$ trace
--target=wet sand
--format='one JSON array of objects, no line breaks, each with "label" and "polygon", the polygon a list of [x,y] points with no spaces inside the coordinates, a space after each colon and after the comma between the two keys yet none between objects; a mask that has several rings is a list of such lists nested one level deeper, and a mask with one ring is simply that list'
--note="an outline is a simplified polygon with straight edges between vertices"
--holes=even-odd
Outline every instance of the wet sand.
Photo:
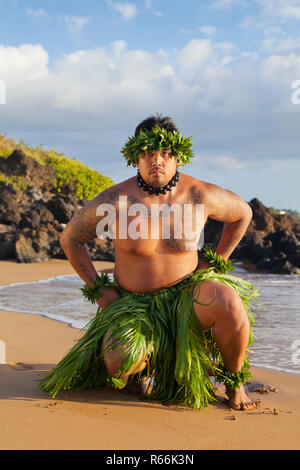
[{"label": "wet sand", "polygon": [[[300,435],[300,376],[259,368],[253,368],[252,390],[262,390],[249,392],[252,401],[262,401],[255,410],[245,412],[229,410],[223,388],[219,386],[216,392],[219,401],[200,411],[174,406],[165,406],[159,403],[142,401],[135,397],[106,388],[80,392],[62,391],[53,399],[39,389],[36,381],[41,378],[61,359],[74,343],[80,331],[72,328],[66,324],[37,315],[0,311],[0,339],[6,343],[6,364],[0,364],[0,450],[20,449],[45,450],[97,449],[118,450],[128,449],[177,450],[236,450],[299,449]],[[0,261],[0,285],[44,279],[64,274],[74,274],[74,270],[66,260],[51,260],[45,262],[26,264],[4,261]],[[106,262],[94,262],[97,270],[111,270],[114,263]]]}]

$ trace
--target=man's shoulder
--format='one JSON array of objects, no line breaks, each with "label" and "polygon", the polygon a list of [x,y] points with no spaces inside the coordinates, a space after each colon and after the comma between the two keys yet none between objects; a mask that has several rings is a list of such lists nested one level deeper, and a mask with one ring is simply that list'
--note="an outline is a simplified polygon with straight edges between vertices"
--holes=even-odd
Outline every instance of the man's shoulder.
[{"label": "man's shoulder", "polygon": [[199,179],[186,174],[182,173],[183,180],[185,187],[185,188],[190,190],[191,194],[198,194],[202,196],[204,196],[209,192],[216,188],[217,186],[204,180]]},{"label": "man's shoulder", "polygon": [[184,179],[185,183],[189,183],[187,184],[198,186],[198,185],[202,186],[209,185],[210,183],[204,180],[202,180],[198,178],[191,176],[181,172],[181,175]]},{"label": "man's shoulder", "polygon": [[128,179],[107,188],[96,196],[96,198],[99,202],[106,203],[110,203],[114,204],[118,199],[120,195],[128,195],[130,194],[133,181],[137,178],[133,177],[132,177]]}]

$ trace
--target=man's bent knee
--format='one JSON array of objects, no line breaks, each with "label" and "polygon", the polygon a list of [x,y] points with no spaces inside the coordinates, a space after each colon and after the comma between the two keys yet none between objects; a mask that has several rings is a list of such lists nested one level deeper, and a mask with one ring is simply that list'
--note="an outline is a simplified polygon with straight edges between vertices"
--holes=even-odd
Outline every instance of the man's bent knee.
[{"label": "man's bent knee", "polygon": [[235,290],[231,287],[223,284],[217,281],[205,281],[201,286],[195,299],[203,305],[201,305],[196,302],[194,304],[194,310],[202,328],[205,331],[215,326],[216,323],[225,322],[234,326],[238,326],[242,323],[247,320],[247,315],[241,299]]},{"label": "man's bent knee", "polygon": [[111,331],[109,330],[106,335],[103,342],[104,362],[108,373],[111,377],[120,378],[125,378],[130,375],[135,374],[141,372],[145,368],[147,363],[144,350],[141,351],[139,357],[129,370],[126,370],[120,373],[119,370],[121,369],[124,362],[128,356],[128,347],[123,343],[117,342],[118,349],[111,350],[110,347],[115,340],[111,335]]},{"label": "man's bent knee", "polygon": [[227,291],[223,302],[223,306],[220,310],[219,320],[228,324],[234,329],[240,329],[244,325],[249,322],[247,313],[242,301],[238,294],[231,288],[232,293]]},{"label": "man's bent knee", "polygon": [[104,355],[104,362],[108,373],[111,377],[120,378],[125,378],[133,374],[136,374],[140,372],[146,367],[147,363],[143,356],[142,359],[137,361],[130,369],[121,373],[119,371],[122,366],[123,362],[121,361],[115,360],[112,356],[108,354],[109,355]]}]

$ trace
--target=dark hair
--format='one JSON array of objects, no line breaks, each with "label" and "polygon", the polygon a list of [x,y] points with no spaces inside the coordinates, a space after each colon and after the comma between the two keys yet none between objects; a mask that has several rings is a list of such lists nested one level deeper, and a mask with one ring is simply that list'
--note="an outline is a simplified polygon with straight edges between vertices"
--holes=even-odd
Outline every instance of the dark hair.
[{"label": "dark hair", "polygon": [[156,125],[167,130],[172,132],[174,131],[178,131],[177,127],[174,122],[171,118],[167,116],[163,116],[162,114],[158,114],[155,116],[151,116],[142,121],[136,128],[134,136],[137,137],[137,136],[141,130],[145,130],[150,131]]}]

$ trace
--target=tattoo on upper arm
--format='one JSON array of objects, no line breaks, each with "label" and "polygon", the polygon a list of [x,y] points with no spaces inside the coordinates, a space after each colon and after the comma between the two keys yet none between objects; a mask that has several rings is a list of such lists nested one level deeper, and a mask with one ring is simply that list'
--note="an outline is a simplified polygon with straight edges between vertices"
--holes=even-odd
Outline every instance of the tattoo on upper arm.
[{"label": "tattoo on upper arm", "polygon": [[96,239],[96,226],[103,216],[97,216],[96,213],[97,209],[100,204],[108,203],[115,206],[118,199],[118,194],[116,190],[108,188],[86,204],[84,207],[76,211],[73,217],[65,229],[65,230],[68,235],[69,240],[75,240],[80,243],[84,244]]},{"label": "tattoo on upper arm", "polygon": [[192,186],[190,190],[192,203],[196,204],[200,204],[203,203],[201,196],[201,191],[197,188],[194,186]]}]

